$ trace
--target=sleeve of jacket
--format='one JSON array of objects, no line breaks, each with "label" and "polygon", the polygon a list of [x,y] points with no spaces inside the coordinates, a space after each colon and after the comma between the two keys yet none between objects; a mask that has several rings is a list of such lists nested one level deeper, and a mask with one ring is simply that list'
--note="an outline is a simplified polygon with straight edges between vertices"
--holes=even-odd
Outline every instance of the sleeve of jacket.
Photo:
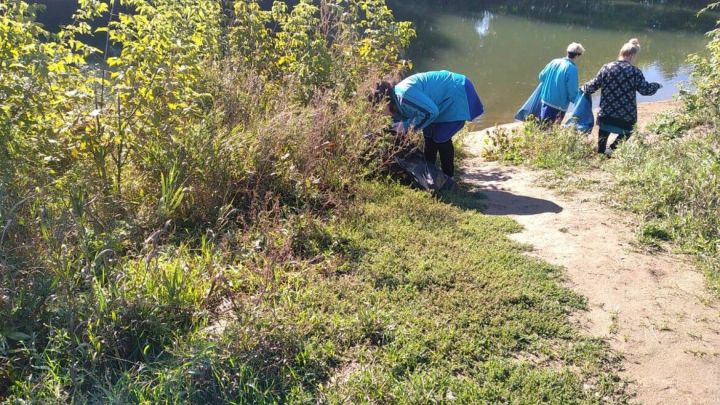
[{"label": "sleeve of jacket", "polygon": [[430,98],[420,91],[411,88],[405,93],[400,101],[400,109],[404,119],[403,122],[405,128],[418,130],[422,130],[433,122],[439,114],[439,110],[436,104]]},{"label": "sleeve of jacket", "polygon": [[572,102],[574,102],[578,94],[578,72],[576,66],[571,66],[568,71],[566,78],[566,84],[568,99]]},{"label": "sleeve of jacket", "polygon": [[605,67],[603,66],[594,78],[584,84],[583,89],[584,94],[592,94],[594,93],[603,86],[605,74]]}]

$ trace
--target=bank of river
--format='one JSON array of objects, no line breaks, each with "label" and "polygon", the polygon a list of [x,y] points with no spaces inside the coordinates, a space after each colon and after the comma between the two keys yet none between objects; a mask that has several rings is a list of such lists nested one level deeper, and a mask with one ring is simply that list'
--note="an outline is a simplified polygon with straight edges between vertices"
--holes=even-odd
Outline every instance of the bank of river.
[{"label": "bank of river", "polygon": [[[588,311],[575,318],[588,335],[608,341],[615,351],[624,355],[623,376],[629,381],[639,403],[658,404],[716,404],[720,398],[720,369],[718,365],[720,340],[718,300],[706,290],[702,274],[695,269],[689,258],[667,252],[654,252],[637,248],[636,235],[631,215],[611,209],[602,188],[577,189],[571,197],[546,188],[541,171],[487,161],[480,157],[465,160],[463,182],[479,190],[484,195],[485,215],[508,215],[522,225],[525,230],[512,236],[515,240],[534,247],[531,255],[565,268],[566,284],[587,299]],[[642,127],[653,120],[657,114],[677,108],[678,104],[672,100],[638,104],[638,125]],[[465,138],[468,150],[476,154],[482,149],[485,130],[470,134]],[[601,170],[581,175],[604,183],[610,181],[609,173]]]}]

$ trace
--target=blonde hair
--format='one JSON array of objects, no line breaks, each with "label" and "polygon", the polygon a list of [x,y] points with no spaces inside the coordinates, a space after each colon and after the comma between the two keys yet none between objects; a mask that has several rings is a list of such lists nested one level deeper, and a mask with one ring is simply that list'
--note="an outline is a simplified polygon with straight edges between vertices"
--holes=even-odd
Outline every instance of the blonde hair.
[{"label": "blonde hair", "polygon": [[639,52],[641,48],[639,40],[635,38],[633,38],[623,45],[620,50],[618,56],[622,58],[630,57],[635,55]]}]

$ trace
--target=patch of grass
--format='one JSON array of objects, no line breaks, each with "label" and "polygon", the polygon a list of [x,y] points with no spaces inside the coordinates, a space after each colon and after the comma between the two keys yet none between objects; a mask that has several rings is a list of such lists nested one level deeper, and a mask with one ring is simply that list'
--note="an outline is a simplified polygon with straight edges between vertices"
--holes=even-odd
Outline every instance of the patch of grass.
[{"label": "patch of grass", "polygon": [[[577,334],[568,323],[568,314],[585,306],[582,298],[558,284],[559,270],[523,255],[523,249],[506,238],[505,233],[519,230],[517,224],[505,218],[488,217],[432,200],[424,194],[376,184],[367,188],[367,201],[360,216],[345,228],[357,245],[367,252],[352,273],[355,294],[369,296],[365,300],[385,316],[377,316],[383,343],[353,348],[343,356],[345,365],[354,365],[342,379],[331,379],[322,392],[329,401],[412,402],[454,398],[461,401],[478,400],[509,402],[592,402],[604,397],[619,400],[624,396],[613,370],[616,359],[607,356],[607,347]],[[583,382],[591,380],[614,382],[587,392],[582,389]],[[532,362],[530,358],[543,358],[542,362]]]},{"label": "patch of grass", "polygon": [[501,128],[492,131],[486,139],[486,147],[483,151],[483,156],[490,160],[497,160],[514,164],[523,164],[534,168],[554,170],[559,175],[564,175],[580,169],[588,168],[599,159],[594,152],[593,145],[587,135],[579,133],[573,129],[559,126],[546,127],[534,121],[528,121],[516,130],[509,130]]},{"label": "patch of grass", "polygon": [[720,133],[716,130],[698,133],[691,137],[681,137],[648,143],[641,138],[627,142],[609,162],[608,169],[614,176],[613,199],[617,205],[637,213],[642,220],[638,236],[642,242],[656,245],[670,240],[685,251],[697,254],[702,260],[712,288],[718,289],[717,277],[713,276],[717,269],[718,257],[718,244],[720,240],[720,178]]},{"label": "patch of grass", "polygon": [[[27,360],[37,372],[14,381],[8,400],[36,400],[41,402],[198,403],[302,403],[329,402],[412,403],[432,401],[535,403],[593,403],[624,402],[629,398],[618,375],[619,359],[603,341],[582,336],[569,321],[570,314],[586,307],[583,298],[559,284],[563,274],[557,268],[523,255],[524,249],[506,236],[521,229],[508,218],[484,216],[467,204],[452,205],[398,185],[367,182],[359,188],[357,205],[345,215],[320,224],[303,217],[278,224],[278,229],[263,234],[276,236],[258,247],[240,230],[218,242],[202,241],[195,246],[160,247],[156,256],[122,261],[110,270],[118,277],[98,278],[91,292],[77,296],[87,308],[78,329],[85,334],[68,333],[62,321],[49,326],[51,340],[26,340]],[[295,259],[277,260],[277,256],[296,250]]]}]

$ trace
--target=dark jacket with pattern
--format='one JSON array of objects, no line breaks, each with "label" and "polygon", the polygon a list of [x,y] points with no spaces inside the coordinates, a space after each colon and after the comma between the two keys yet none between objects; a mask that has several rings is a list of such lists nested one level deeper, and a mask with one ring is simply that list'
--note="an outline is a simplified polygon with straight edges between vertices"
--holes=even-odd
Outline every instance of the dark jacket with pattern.
[{"label": "dark jacket with pattern", "polygon": [[661,86],[659,83],[651,83],[647,82],[641,70],[623,59],[606,64],[601,68],[596,76],[584,85],[584,93],[591,94],[602,88],[600,103],[599,121],[614,125],[626,129],[631,129],[637,121],[636,91],[645,96],[654,95]]}]

